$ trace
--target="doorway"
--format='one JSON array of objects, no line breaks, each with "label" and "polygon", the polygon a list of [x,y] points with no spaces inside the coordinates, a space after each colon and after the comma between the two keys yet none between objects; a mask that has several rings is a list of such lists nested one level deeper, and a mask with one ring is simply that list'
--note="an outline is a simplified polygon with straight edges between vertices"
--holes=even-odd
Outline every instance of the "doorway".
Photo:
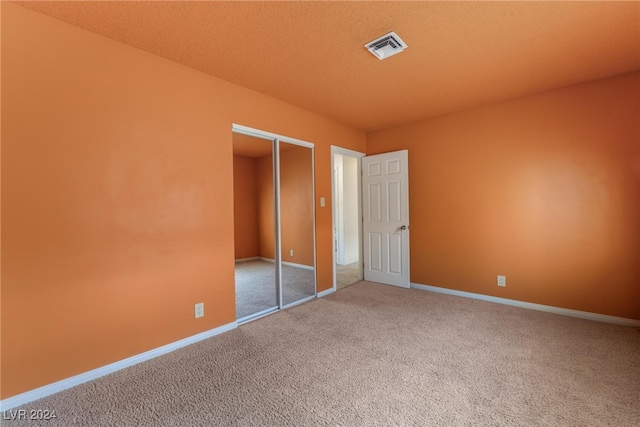
[{"label": "doorway", "polygon": [[363,272],[361,234],[362,228],[361,217],[361,159],[365,154],[333,146],[332,147],[332,178],[333,234],[334,258],[333,256],[334,290],[342,289],[363,279]]},{"label": "doorway", "polygon": [[[333,249],[333,291],[340,289],[362,280],[410,288],[409,237],[408,151],[404,150],[368,156],[358,152],[332,146],[332,155]],[[350,243],[355,233],[349,228],[353,223],[349,213],[355,210],[352,204],[354,200],[357,205],[357,248],[357,259]],[[357,165],[355,175],[351,171],[353,164]],[[354,182],[356,191],[352,190]]]},{"label": "doorway", "polygon": [[315,216],[314,199],[313,144],[234,124],[233,131],[235,271],[236,317],[239,324],[253,320],[283,308],[307,301],[316,296],[315,252]]}]

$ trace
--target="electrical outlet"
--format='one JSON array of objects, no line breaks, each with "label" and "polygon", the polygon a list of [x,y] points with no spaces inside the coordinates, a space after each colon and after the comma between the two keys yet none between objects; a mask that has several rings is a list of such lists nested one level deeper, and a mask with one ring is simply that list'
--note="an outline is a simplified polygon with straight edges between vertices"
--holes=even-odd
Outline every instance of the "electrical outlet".
[{"label": "electrical outlet", "polygon": [[294,255],[294,251],[292,248],[290,251],[290,256],[293,257]]},{"label": "electrical outlet", "polygon": [[501,287],[506,287],[506,276],[497,275],[497,285]]},{"label": "electrical outlet", "polygon": [[195,304],[195,318],[199,318],[204,316],[204,303],[199,303]]}]

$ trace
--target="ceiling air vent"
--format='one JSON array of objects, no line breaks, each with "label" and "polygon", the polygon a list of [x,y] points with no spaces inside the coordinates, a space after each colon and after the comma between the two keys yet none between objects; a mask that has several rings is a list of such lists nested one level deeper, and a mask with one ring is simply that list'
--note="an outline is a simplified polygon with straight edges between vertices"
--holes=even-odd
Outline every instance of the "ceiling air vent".
[{"label": "ceiling air vent", "polygon": [[387,34],[369,43],[365,44],[365,47],[376,57],[381,60],[387,58],[403,51],[407,46],[394,31]]}]

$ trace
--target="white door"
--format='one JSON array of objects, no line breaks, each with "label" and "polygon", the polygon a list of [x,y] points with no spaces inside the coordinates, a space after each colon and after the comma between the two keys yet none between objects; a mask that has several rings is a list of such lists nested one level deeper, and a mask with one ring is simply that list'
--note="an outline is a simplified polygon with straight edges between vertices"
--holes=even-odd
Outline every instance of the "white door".
[{"label": "white door", "polygon": [[364,157],[362,161],[363,177],[363,219],[364,275],[365,280],[409,288],[409,220],[408,197],[408,150],[399,151]]}]

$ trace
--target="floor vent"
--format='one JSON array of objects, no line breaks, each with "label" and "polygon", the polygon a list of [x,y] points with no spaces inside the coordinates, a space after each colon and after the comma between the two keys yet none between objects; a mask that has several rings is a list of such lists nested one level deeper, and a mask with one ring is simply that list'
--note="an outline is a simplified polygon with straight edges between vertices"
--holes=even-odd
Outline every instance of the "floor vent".
[{"label": "floor vent", "polygon": [[376,57],[381,60],[402,52],[407,46],[405,42],[394,32],[391,32],[369,43],[365,44],[365,47]]}]

